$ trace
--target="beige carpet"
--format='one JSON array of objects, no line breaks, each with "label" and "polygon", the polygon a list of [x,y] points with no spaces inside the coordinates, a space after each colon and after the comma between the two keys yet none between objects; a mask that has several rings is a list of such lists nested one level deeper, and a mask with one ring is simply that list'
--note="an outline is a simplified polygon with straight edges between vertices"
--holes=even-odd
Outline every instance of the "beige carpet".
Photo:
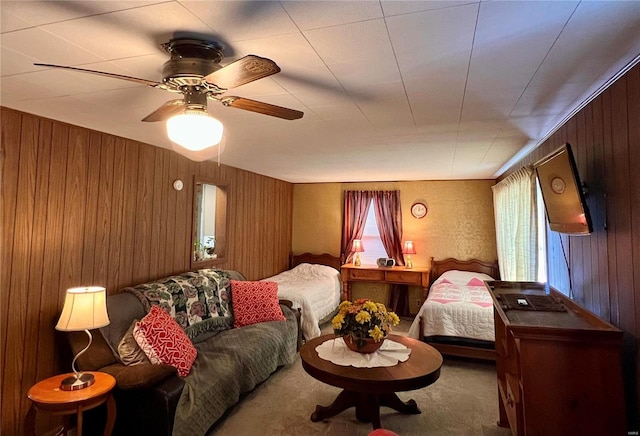
[{"label": "beige carpet", "polygon": [[[373,430],[371,424],[356,420],[354,409],[349,409],[323,422],[310,422],[310,416],[317,404],[328,406],[341,390],[316,380],[304,372],[299,358],[290,366],[282,368],[245,397],[222,418],[211,430],[209,435],[249,436],[282,435],[300,436],[325,434],[351,436],[366,435]],[[403,415],[391,409],[381,408],[382,426],[403,436],[416,435],[445,436],[454,435],[510,436],[510,431],[496,426],[498,414],[497,403],[497,391],[494,364],[460,359],[445,359],[440,378],[434,384],[419,390],[397,393],[402,400],[415,399],[422,412],[418,415]],[[411,322],[404,319],[393,333],[406,334]],[[329,326],[324,326],[323,334],[331,331]]]}]

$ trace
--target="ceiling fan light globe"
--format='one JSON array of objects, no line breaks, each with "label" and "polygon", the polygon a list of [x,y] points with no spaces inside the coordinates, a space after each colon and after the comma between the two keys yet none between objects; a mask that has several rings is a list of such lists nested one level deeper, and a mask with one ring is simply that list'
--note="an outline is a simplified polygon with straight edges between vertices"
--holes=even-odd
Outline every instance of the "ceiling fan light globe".
[{"label": "ceiling fan light globe", "polygon": [[177,115],[168,119],[166,125],[168,137],[173,142],[191,151],[198,151],[218,145],[222,139],[223,133],[223,127],[222,123],[205,112],[189,112]]}]

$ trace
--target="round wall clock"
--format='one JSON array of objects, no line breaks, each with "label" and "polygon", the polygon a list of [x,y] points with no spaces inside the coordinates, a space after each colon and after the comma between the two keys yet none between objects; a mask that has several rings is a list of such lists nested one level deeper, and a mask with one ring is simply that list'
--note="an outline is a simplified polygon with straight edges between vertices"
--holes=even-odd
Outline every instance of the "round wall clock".
[{"label": "round wall clock", "polygon": [[427,214],[427,207],[424,203],[420,202],[415,202],[411,207],[411,213],[414,217],[419,219],[425,217]]},{"label": "round wall clock", "polygon": [[565,183],[562,178],[556,177],[551,180],[551,187],[554,192],[558,194],[562,194],[565,190]]}]

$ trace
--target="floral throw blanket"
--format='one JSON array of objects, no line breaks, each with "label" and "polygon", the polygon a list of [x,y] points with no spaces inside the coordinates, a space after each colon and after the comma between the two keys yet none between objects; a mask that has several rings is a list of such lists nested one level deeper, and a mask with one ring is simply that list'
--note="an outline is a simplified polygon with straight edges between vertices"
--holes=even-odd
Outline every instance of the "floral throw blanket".
[{"label": "floral throw blanket", "polygon": [[139,298],[148,312],[152,305],[158,305],[171,315],[192,340],[199,335],[206,332],[225,330],[233,327],[229,275],[226,271],[211,269],[205,269],[174,276],[124,289],[124,291],[131,292]]}]

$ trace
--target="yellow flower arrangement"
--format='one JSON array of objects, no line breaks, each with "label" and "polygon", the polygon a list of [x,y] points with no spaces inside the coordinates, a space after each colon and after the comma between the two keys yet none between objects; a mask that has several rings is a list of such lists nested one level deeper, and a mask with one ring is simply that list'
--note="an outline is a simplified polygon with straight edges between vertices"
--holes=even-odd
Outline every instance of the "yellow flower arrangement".
[{"label": "yellow flower arrangement", "polygon": [[341,336],[349,335],[356,343],[358,348],[362,348],[366,343],[366,338],[371,338],[376,342],[381,341],[391,330],[391,326],[397,326],[399,322],[399,318],[393,311],[388,311],[384,304],[378,303],[365,299],[358,299],[353,302],[349,301],[344,301],[339,305],[339,309],[332,321],[332,326],[336,335]]}]

